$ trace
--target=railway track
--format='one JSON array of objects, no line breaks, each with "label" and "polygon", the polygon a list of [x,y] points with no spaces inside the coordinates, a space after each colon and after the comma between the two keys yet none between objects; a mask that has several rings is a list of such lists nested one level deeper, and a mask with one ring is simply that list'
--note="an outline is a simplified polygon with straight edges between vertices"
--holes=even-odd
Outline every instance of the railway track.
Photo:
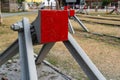
[{"label": "railway track", "polygon": [[118,39],[120,39],[120,37],[110,35],[104,34],[93,32],[86,32],[94,35],[95,35],[108,37]]},{"label": "railway track", "polygon": [[[112,38],[117,40],[120,41],[120,32],[119,31],[120,27],[119,29],[120,25],[119,20],[120,22],[120,19],[116,18],[118,19],[113,18],[113,19],[102,17],[97,17],[85,16],[86,17],[88,18],[86,19],[91,19],[95,20],[95,22],[90,20],[84,20],[82,19],[85,17],[83,16],[82,15],[83,18],[80,17],[79,16],[80,20],[81,20],[84,21],[86,26],[89,30],[89,32],[83,32],[91,35],[94,35],[106,38]],[[106,22],[113,21],[119,23],[118,24],[105,23],[103,22],[105,20],[109,20]],[[96,21],[99,20],[103,20],[102,22],[98,22]],[[77,31],[81,32],[80,31],[80,29],[79,31],[77,27]],[[79,26],[75,24],[75,27]],[[98,25],[101,24],[103,25]],[[93,24],[90,24],[91,23]]]},{"label": "railway track", "polygon": [[82,21],[88,23],[93,23],[98,24],[107,25],[111,26],[120,27],[120,19],[116,18],[111,18],[113,19],[104,17],[90,16],[83,16],[77,15],[80,19]]},{"label": "railway track", "polygon": [[76,34],[79,38],[81,36],[86,38],[93,39],[104,42],[115,45],[120,45],[119,42],[120,44],[120,37],[112,36],[104,34],[91,32],[84,32],[76,31],[77,34]]},{"label": "railway track", "polygon": [[105,25],[111,26],[120,27],[120,24],[113,24],[109,23],[97,22],[90,21],[84,20],[81,19],[81,21],[88,23],[92,23]]},{"label": "railway track", "polygon": [[[83,32],[86,33],[95,35],[108,37],[113,38],[120,39],[120,37],[118,36],[110,35],[97,32]],[[77,31],[78,31],[78,30],[77,29]]]},{"label": "railway track", "polygon": [[120,19],[119,18],[115,18],[103,17],[99,16],[101,17],[95,16],[85,16],[77,15],[78,17],[87,18],[96,19],[105,20],[116,21],[120,21]]},{"label": "railway track", "polygon": [[49,67],[59,74],[66,80],[73,80],[73,78],[63,73],[54,66],[47,61],[45,60],[44,59],[42,63]]}]

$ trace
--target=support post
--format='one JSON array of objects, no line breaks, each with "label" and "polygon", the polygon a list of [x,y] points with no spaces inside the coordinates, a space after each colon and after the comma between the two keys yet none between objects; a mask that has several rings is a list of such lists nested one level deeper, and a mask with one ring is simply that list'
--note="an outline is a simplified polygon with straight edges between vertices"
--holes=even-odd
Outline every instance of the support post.
[{"label": "support post", "polygon": [[68,41],[64,41],[65,46],[66,46],[71,53],[74,58],[78,63],[81,67],[85,73],[86,73],[90,80],[107,80],[105,78],[93,63],[89,58],[82,48],[81,48],[70,34],[68,34]]},{"label": "support post", "polygon": [[22,79],[20,80],[38,80],[37,77],[37,73],[35,64],[35,60],[33,54],[34,53],[33,50],[32,42],[30,30],[30,26],[29,22],[27,18],[24,18],[22,22],[24,30],[23,31],[19,31],[18,33],[19,37],[19,51],[20,55],[21,67],[21,75]]},{"label": "support post", "polygon": [[[30,37],[32,37],[30,29],[30,24],[28,19],[26,18],[25,17],[22,21],[15,24],[11,26],[12,29],[16,31],[18,31],[18,35],[19,47],[20,58],[21,66],[21,78],[22,76],[21,80],[38,80],[37,77],[37,73],[35,63],[34,54],[33,56],[34,51],[33,53],[32,38]],[[13,50],[15,50],[14,47]],[[11,47],[13,47],[12,45]]]},{"label": "support post", "polygon": [[68,18],[69,26],[70,27],[68,27],[71,33],[74,34],[75,32],[71,23],[69,19]]},{"label": "support post", "polygon": [[76,15],[73,16],[75,19],[81,26],[86,32],[90,32],[89,31],[85,25],[78,19]]},{"label": "support post", "polygon": [[56,43],[47,43],[46,45],[45,43],[40,51],[38,56],[36,60],[36,64],[40,64],[46,56],[50,50],[54,45]]},{"label": "support post", "polygon": [[[70,34],[69,32],[68,37],[68,41],[63,41],[63,42],[68,50],[69,50],[72,55],[77,62],[81,67],[83,70],[87,75],[90,80],[106,80],[104,76],[102,74],[98,69],[89,58],[82,48],[81,48]],[[37,58],[36,62],[38,63],[42,62],[45,57],[52,47],[54,45],[50,43],[51,44],[45,44],[42,48],[40,52],[38,57]]]}]

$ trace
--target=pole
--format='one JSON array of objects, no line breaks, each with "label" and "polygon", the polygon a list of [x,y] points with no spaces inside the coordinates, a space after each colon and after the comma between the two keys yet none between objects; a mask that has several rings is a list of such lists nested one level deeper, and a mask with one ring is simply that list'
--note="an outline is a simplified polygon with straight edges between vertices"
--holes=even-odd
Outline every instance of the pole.
[{"label": "pole", "polygon": [[2,23],[2,18],[1,7],[1,0],[0,1],[0,26]]},{"label": "pole", "polygon": [[30,26],[29,21],[27,18],[24,18],[23,21],[24,32],[19,32],[19,49],[21,62],[22,72],[22,80],[38,80],[37,77],[37,73],[36,69],[35,62],[33,54],[34,54],[33,50],[32,41],[30,30]]},{"label": "pole", "polygon": [[97,3],[95,8],[95,12],[98,12],[98,0],[96,1]]},{"label": "pole", "polygon": [[46,0],[48,1],[48,9],[50,9],[50,0]]}]

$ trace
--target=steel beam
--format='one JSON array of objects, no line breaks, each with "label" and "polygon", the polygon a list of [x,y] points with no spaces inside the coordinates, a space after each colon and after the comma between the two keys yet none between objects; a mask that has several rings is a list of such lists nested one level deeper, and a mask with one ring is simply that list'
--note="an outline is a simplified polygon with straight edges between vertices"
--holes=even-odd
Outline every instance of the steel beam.
[{"label": "steel beam", "polygon": [[5,51],[1,53],[0,58],[0,66],[6,62],[6,61],[10,59],[17,54],[19,50],[18,39],[14,41],[13,44],[10,45]]},{"label": "steel beam", "polygon": [[40,64],[46,56],[52,47],[54,46],[55,42],[54,43],[50,43],[44,44],[42,48],[39,53],[38,57],[36,59],[36,64]]},{"label": "steel beam", "polygon": [[90,32],[89,31],[86,26],[82,23],[83,22],[79,20],[81,19],[77,19],[79,18],[75,15],[72,17],[75,18],[75,19],[81,26],[86,32]]},{"label": "steel beam", "polygon": [[64,41],[65,46],[66,46],[71,53],[74,58],[78,63],[81,67],[85,73],[86,73],[90,80],[107,80],[105,78],[98,69],[93,63],[84,51],[74,39],[69,33],[68,36],[68,41]]},{"label": "steel beam", "polygon": [[75,33],[75,32],[72,25],[70,21],[70,19],[68,19],[69,24],[69,28],[68,26],[70,32],[73,34]]},{"label": "steel beam", "polygon": [[23,23],[24,33],[23,31],[19,31],[18,33],[19,37],[19,51],[20,55],[21,67],[21,75],[22,79],[20,80],[38,80],[37,77],[37,73],[35,64],[35,60],[33,54],[34,53],[33,50],[32,41],[31,37],[30,28],[29,20],[26,18],[24,18],[22,22]]}]

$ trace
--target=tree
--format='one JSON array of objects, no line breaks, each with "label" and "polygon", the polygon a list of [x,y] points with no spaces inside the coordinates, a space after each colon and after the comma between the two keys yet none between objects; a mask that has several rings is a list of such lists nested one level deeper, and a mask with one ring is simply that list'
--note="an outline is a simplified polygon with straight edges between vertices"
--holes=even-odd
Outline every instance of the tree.
[{"label": "tree", "polygon": [[113,1],[111,0],[102,0],[102,6],[105,7],[106,5],[106,13],[108,13],[108,5]]},{"label": "tree", "polygon": [[19,2],[17,3],[21,3],[26,0],[16,0]]},{"label": "tree", "polygon": [[102,6],[108,6],[112,1],[113,0],[102,0]]}]

